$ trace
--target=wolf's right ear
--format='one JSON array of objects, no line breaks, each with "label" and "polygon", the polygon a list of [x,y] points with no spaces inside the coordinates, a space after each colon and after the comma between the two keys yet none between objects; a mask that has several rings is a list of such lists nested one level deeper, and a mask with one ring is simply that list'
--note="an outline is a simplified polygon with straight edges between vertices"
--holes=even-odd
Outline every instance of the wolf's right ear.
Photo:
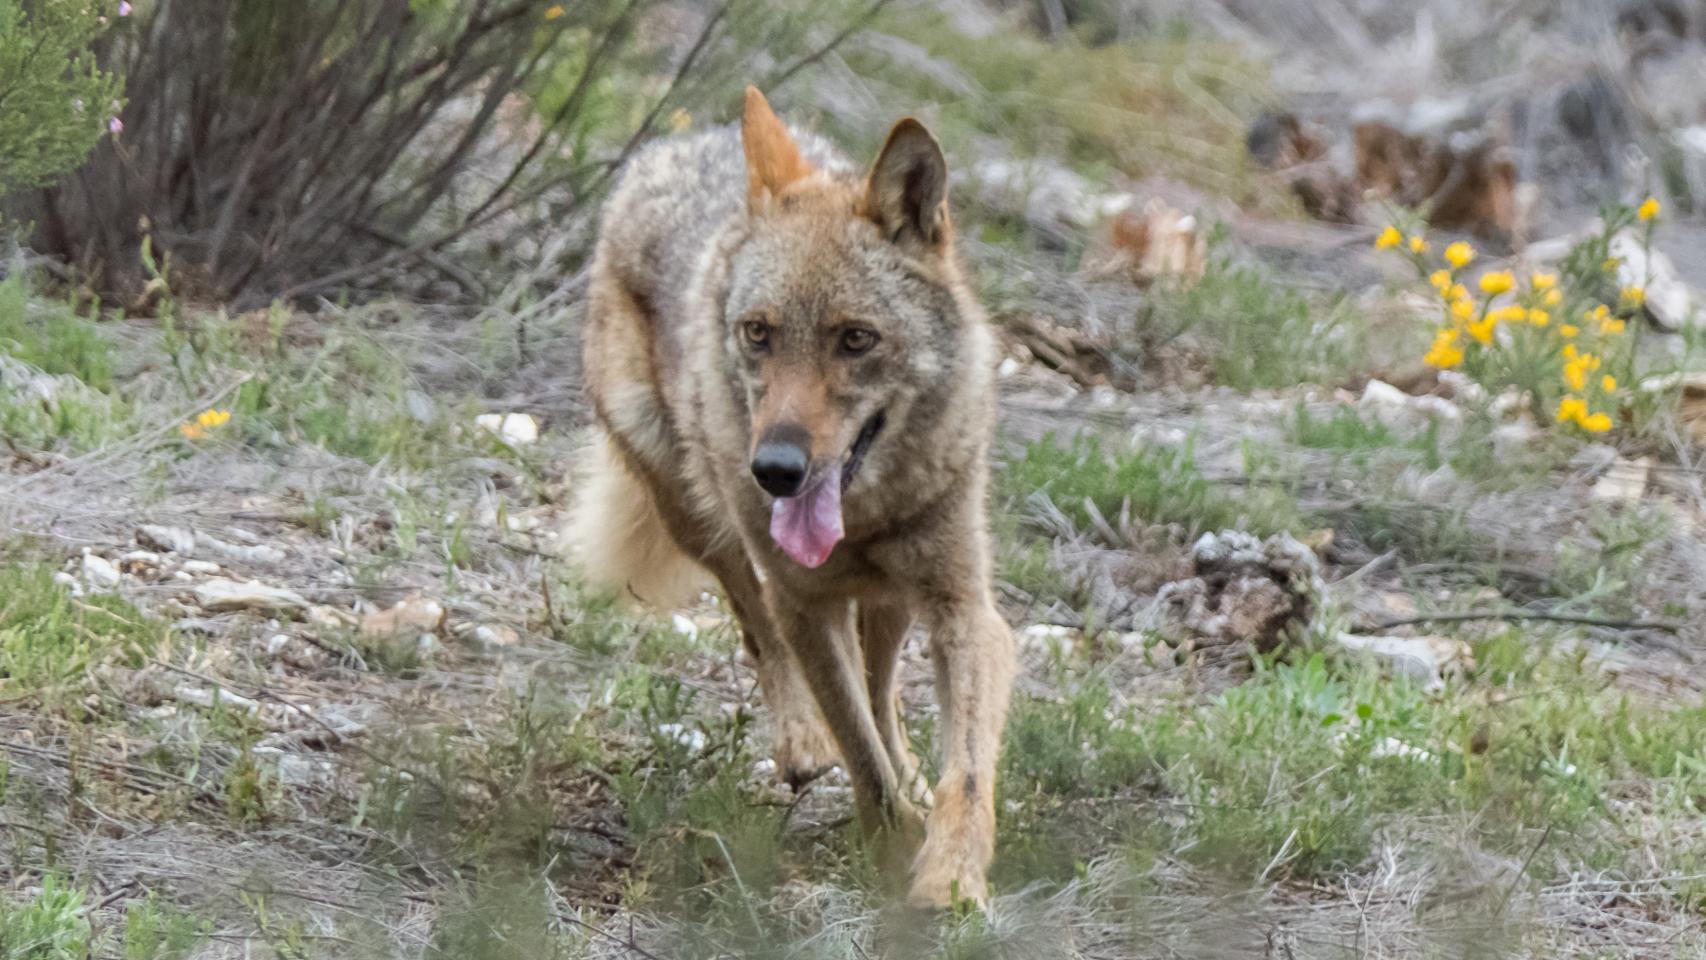
[{"label": "wolf's right ear", "polygon": [[751,210],[756,213],[773,197],[778,195],[789,185],[811,174],[813,169],[800,152],[799,147],[760,91],[750,85],[746,88],[741,133],[748,176],[748,203]]},{"label": "wolf's right ear", "polygon": [[917,244],[932,250],[941,248],[948,236],[947,186],[948,180],[946,162],[938,142],[918,120],[907,117],[894,126],[869,175],[864,212],[894,242]]}]

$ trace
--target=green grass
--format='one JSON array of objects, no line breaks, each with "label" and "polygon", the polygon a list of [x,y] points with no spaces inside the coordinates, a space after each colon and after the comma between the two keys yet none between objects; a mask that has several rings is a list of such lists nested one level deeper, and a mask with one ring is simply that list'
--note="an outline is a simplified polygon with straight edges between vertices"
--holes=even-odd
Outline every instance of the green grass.
[{"label": "green grass", "polygon": [[1179,526],[1187,539],[1203,531],[1237,527],[1262,535],[1298,528],[1302,520],[1295,506],[1283,492],[1272,489],[1229,490],[1205,479],[1196,467],[1190,445],[1178,450],[1154,448],[1105,451],[1099,439],[1081,434],[1065,444],[1051,435],[1027,445],[1021,455],[1009,460],[998,474],[1003,510],[1034,513],[1033,498],[1045,498],[1082,530],[1092,530],[1091,506],[1112,525],[1126,511],[1135,523]]},{"label": "green grass", "polygon": [[94,321],[80,315],[67,303],[34,295],[22,273],[0,279],[0,352],[36,367],[49,374],[73,376],[95,390],[109,391],[114,383],[114,364],[111,347]]},{"label": "green grass", "polygon": [[[1706,749],[1697,736],[1706,708],[1662,709],[1615,694],[1577,660],[1547,654],[1535,637],[1512,632],[1481,643],[1482,663],[1473,681],[1548,690],[1548,696],[1517,696],[1495,705],[1469,684],[1435,697],[1359,663],[1306,655],[1295,662],[1260,662],[1250,680],[1204,703],[1181,702],[1142,712],[1111,709],[1104,679],[1087,672],[1060,697],[1018,702],[1009,724],[1001,791],[1008,804],[997,874],[1013,886],[1042,874],[1065,880],[1085,861],[1123,847],[1138,862],[1159,847],[1244,884],[1284,878],[1314,883],[1365,866],[1380,830],[1400,820],[1472,822],[1481,845],[1519,860],[1543,840],[1558,856],[1538,857],[1531,868],[1542,881],[1574,859],[1611,869],[1633,857],[1624,830],[1686,830],[1706,779]],[[1706,860],[1700,837],[1657,854],[1682,877]],[[1651,789],[1654,808],[1673,812],[1645,821],[1611,802],[1640,799]],[[1381,754],[1394,743],[1428,752],[1421,759]],[[1096,803],[1091,821],[1078,814]]]},{"label": "green grass", "polygon": [[82,694],[88,690],[92,670],[102,664],[115,662],[136,665],[160,648],[170,634],[167,626],[140,613],[134,606],[116,596],[100,595],[77,599],[52,579],[53,570],[45,565],[0,565],[0,700],[20,700],[81,715]]},{"label": "green grass", "polygon": [[1368,318],[1360,316],[1343,293],[1314,298],[1282,284],[1257,267],[1240,264],[1216,251],[1224,239],[1218,229],[1211,239],[1211,254],[1203,276],[1192,283],[1159,284],[1133,321],[1131,341],[1155,345],[1185,337],[1192,346],[1206,354],[1214,383],[1244,390],[1288,387],[1301,383],[1336,384],[1367,363],[1372,352]]}]

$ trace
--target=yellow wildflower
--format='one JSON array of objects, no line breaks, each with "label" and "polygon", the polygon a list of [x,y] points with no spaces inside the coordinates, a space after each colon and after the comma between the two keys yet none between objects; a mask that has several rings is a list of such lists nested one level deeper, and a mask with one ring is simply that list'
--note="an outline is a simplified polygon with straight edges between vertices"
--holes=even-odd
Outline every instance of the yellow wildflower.
[{"label": "yellow wildflower", "polygon": [[1490,315],[1485,318],[1467,325],[1465,330],[1478,342],[1487,346],[1494,342],[1494,332],[1498,321],[1497,317]]},{"label": "yellow wildflower", "polygon": [[1587,414],[1586,402],[1577,397],[1564,397],[1560,401],[1556,416],[1558,422],[1562,423],[1576,421]]},{"label": "yellow wildflower", "polygon": [[199,424],[192,422],[188,422],[179,425],[179,431],[185,438],[194,441],[204,439],[206,431]]},{"label": "yellow wildflower", "polygon": [[1557,279],[1557,274],[1539,273],[1534,273],[1531,277],[1531,284],[1534,289],[1544,291],[1554,289]]},{"label": "yellow wildflower", "polygon": [[1388,225],[1377,237],[1375,244],[1376,250],[1383,250],[1397,247],[1402,241],[1402,233],[1394,226]]},{"label": "yellow wildflower", "polygon": [[1411,252],[1418,254],[1425,253],[1429,248],[1428,242],[1420,235],[1409,237],[1408,246]]},{"label": "yellow wildflower", "polygon": [[1446,298],[1453,301],[1467,299],[1469,295],[1466,287],[1462,284],[1453,284],[1445,293]]},{"label": "yellow wildflower", "polygon": [[1585,389],[1586,379],[1586,371],[1581,356],[1565,364],[1563,371],[1563,376],[1566,383],[1572,390],[1579,391]]},{"label": "yellow wildflower", "polygon": [[1551,307],[1555,307],[1562,302],[1562,292],[1556,289],[1548,289],[1542,299],[1545,305]]},{"label": "yellow wildflower", "polygon": [[1561,324],[1559,331],[1560,335],[1567,339],[1577,336],[1580,331],[1576,325],[1570,324]]},{"label": "yellow wildflower", "polygon": [[197,423],[204,428],[213,428],[224,425],[231,417],[229,410],[210,409],[200,414],[197,418]]},{"label": "yellow wildflower", "polygon": [[692,121],[691,115],[684,109],[678,107],[672,113],[670,119],[670,124],[673,131],[679,133],[685,131],[691,127]]},{"label": "yellow wildflower", "polygon": [[1464,360],[1463,350],[1456,345],[1458,331],[1454,329],[1442,329],[1438,333],[1429,351],[1424,357],[1424,363],[1439,369],[1448,369],[1456,366]]},{"label": "yellow wildflower", "polygon": [[1603,433],[1609,431],[1612,425],[1612,419],[1604,412],[1598,412],[1587,416],[1578,418],[1577,422],[1579,426],[1591,433]]},{"label": "yellow wildflower", "polygon": [[1525,308],[1515,305],[1509,305],[1490,312],[1489,316],[1497,322],[1521,322],[1528,318],[1529,312]]},{"label": "yellow wildflower", "polygon": [[1444,252],[1445,259],[1455,268],[1462,268],[1474,259],[1475,253],[1473,249],[1469,244],[1459,241],[1449,245]]},{"label": "yellow wildflower", "polygon": [[1602,377],[1601,385],[1604,392],[1609,394],[1615,392],[1618,384],[1617,380],[1613,375],[1607,374]]},{"label": "yellow wildflower", "polygon": [[1544,327],[1548,325],[1550,320],[1550,314],[1544,309],[1534,308],[1527,311],[1527,318],[1530,323],[1538,327]]},{"label": "yellow wildflower", "polygon": [[1454,318],[1461,321],[1469,319],[1474,314],[1476,306],[1473,300],[1465,298],[1453,300],[1450,305],[1450,310]]},{"label": "yellow wildflower", "polygon": [[1562,350],[1562,355],[1567,359],[1574,359],[1578,354],[1577,347],[1573,344],[1566,344]]},{"label": "yellow wildflower", "polygon": [[1632,306],[1640,306],[1644,304],[1645,296],[1644,288],[1640,286],[1632,286],[1622,289],[1620,299]]},{"label": "yellow wildflower", "polygon": [[1451,288],[1452,282],[1450,271],[1441,269],[1433,272],[1429,277],[1430,283],[1439,291],[1443,294]]},{"label": "yellow wildflower", "polygon": [[1598,329],[1600,334],[1605,335],[1613,335],[1622,333],[1626,325],[1624,320],[1616,318],[1608,318],[1600,321]]},{"label": "yellow wildflower", "polygon": [[1660,213],[1660,203],[1656,198],[1648,197],[1639,207],[1637,211],[1638,219],[1642,221],[1650,221]]},{"label": "yellow wildflower", "polygon": [[544,19],[551,22],[564,16],[566,12],[564,7],[560,5],[553,5],[545,10],[544,15]]},{"label": "yellow wildflower", "polygon": [[1510,272],[1502,271],[1485,274],[1480,278],[1479,285],[1482,292],[1495,297],[1512,289],[1514,285],[1514,278]]}]

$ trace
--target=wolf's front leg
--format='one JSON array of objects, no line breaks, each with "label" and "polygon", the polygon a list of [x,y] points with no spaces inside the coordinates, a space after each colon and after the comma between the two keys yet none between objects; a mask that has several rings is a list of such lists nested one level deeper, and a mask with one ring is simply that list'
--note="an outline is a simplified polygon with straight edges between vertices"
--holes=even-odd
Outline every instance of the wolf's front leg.
[{"label": "wolf's front leg", "polygon": [[931,616],[931,649],[943,722],[942,747],[943,772],[934,789],[934,805],[928,820],[926,838],[913,867],[914,880],[907,900],[915,906],[940,908],[949,905],[956,897],[983,903],[986,897],[986,872],[993,855],[995,832],[994,792],[997,760],[1014,670],[1014,644],[1010,631],[987,592],[962,604],[948,604]]},{"label": "wolf's front leg", "polygon": [[889,757],[868,696],[851,603],[843,601],[805,605],[780,596],[771,603],[780,634],[792,648],[821,713],[840,750],[843,766],[853,785],[858,816],[865,833],[877,841],[879,858],[887,866],[903,866],[922,832],[923,819],[902,792],[900,779]]}]

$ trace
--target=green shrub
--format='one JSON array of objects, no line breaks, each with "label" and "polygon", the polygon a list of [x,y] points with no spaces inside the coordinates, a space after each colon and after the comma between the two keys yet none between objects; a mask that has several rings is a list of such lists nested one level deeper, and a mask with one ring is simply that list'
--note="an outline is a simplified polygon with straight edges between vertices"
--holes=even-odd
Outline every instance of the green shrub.
[{"label": "green shrub", "polygon": [[104,29],[108,13],[116,15],[118,5],[86,0],[37,0],[26,5],[18,0],[0,0],[0,193],[39,185],[79,165],[89,154],[116,114],[122,83],[109,72],[100,68],[90,50],[90,44]]}]

